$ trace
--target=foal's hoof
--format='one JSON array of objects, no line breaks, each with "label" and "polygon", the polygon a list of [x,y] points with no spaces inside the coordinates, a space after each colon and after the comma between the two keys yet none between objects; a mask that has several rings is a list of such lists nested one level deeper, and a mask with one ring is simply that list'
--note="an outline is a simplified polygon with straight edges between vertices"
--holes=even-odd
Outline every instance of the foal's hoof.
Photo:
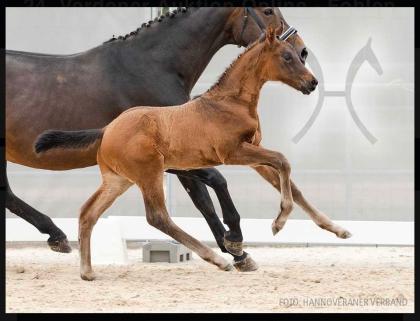
[{"label": "foal's hoof", "polygon": [[93,281],[95,278],[95,276],[93,272],[85,272],[80,274],[81,278],[82,279],[86,281]]},{"label": "foal's hoof", "polygon": [[230,264],[228,264],[224,267],[220,268],[224,271],[232,271],[234,269],[233,265],[229,263]]},{"label": "foal's hoof", "polygon": [[233,266],[225,259],[223,257],[217,256],[211,261],[212,260],[205,260],[216,265],[220,270],[225,271],[229,271],[233,270]]},{"label": "foal's hoof", "polygon": [[72,252],[72,248],[71,248],[67,239],[68,238],[66,238],[59,240],[52,240],[51,237],[50,237],[47,242],[51,249],[52,250],[56,252],[64,253],[68,253]]},{"label": "foal's hoof", "polygon": [[234,264],[233,264],[236,269],[241,272],[247,272],[254,271],[258,269],[258,267],[257,263],[253,260],[249,254],[242,260],[240,261],[235,261]]},{"label": "foal's hoof", "polygon": [[344,239],[347,239],[351,237],[352,235],[349,231],[345,230],[342,231],[338,233],[337,232],[337,237]]},{"label": "foal's hoof", "polygon": [[276,224],[275,220],[272,224],[272,232],[274,237],[283,227],[284,225],[283,223],[282,225]]},{"label": "foal's hoof", "polygon": [[225,236],[224,239],[224,245],[227,251],[233,255],[238,256],[244,255],[243,254],[243,242],[236,242],[227,240]]},{"label": "foal's hoof", "polygon": [[277,234],[280,230],[276,225],[272,224],[272,230],[273,236]]}]

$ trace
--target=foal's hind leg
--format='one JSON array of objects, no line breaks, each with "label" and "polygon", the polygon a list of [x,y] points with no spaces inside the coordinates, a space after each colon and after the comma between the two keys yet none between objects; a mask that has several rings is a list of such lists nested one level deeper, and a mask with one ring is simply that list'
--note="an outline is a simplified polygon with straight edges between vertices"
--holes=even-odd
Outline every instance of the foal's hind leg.
[{"label": "foal's hind leg", "polygon": [[[223,258],[216,254],[213,250],[185,232],[176,225],[169,216],[164,202],[163,179],[163,168],[158,169],[156,168],[148,168],[147,173],[138,178],[137,182],[142,191],[146,210],[146,217],[149,224],[155,227],[184,245],[199,255],[204,260],[217,266],[223,270],[230,270],[234,267]],[[160,161],[156,160],[155,165]]]},{"label": "foal's hind leg", "polygon": [[[322,228],[327,230],[335,234],[339,237],[345,239],[351,237],[351,233],[346,230],[340,226],[334,223],[328,216],[317,209],[308,202],[304,197],[301,191],[297,187],[291,179],[291,184],[292,194],[294,202],[300,206],[311,218],[316,224]],[[281,193],[280,180],[279,175],[274,169],[267,166],[253,166],[254,169],[265,179],[271,184]]]},{"label": "foal's hind leg", "polygon": [[86,202],[82,207],[79,219],[79,234],[80,256],[80,274],[82,279],[90,281],[94,279],[94,275],[91,264],[90,242],[92,230],[98,219],[105,210],[110,207],[116,198],[127,190],[131,185],[133,184],[126,179],[108,170],[102,165],[101,167],[103,183],[100,187]]}]

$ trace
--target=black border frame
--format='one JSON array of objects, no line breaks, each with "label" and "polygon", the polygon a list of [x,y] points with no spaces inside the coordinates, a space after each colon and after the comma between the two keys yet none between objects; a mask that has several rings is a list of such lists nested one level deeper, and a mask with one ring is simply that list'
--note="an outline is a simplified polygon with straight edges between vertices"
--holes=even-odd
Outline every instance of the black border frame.
[{"label": "black border frame", "polygon": [[[152,6],[260,6],[299,7],[303,6],[314,7],[415,7],[415,1],[402,0],[288,0],[266,1],[262,0],[232,1],[204,0],[198,1],[160,1],[144,0],[132,1],[98,0],[23,0],[15,1],[9,0],[2,3],[3,7],[0,20],[4,29],[1,35],[3,56],[0,66],[2,76],[1,80],[2,106],[0,110],[1,121],[0,126],[0,187],[1,195],[0,200],[4,205],[6,188],[5,179],[5,73],[5,15],[6,7],[29,7],[33,6],[52,7],[65,7],[82,6],[105,7],[119,6],[123,7],[136,6],[146,7]],[[202,314],[168,313],[143,314],[139,313],[127,314],[94,314],[73,314],[69,313],[63,314],[25,314],[5,313],[5,219],[1,219],[0,242],[2,246],[1,265],[1,273],[3,285],[1,289],[0,311],[3,316],[2,320],[33,320],[37,318],[58,320],[72,320],[76,318],[80,320],[101,320],[105,319],[128,320],[160,320],[178,318],[183,320],[203,318]],[[338,314],[324,313],[314,314],[260,313],[262,314],[250,313],[241,314],[237,313],[228,314],[210,313],[203,316],[216,319],[247,320],[271,319],[276,320],[282,319],[313,320],[338,320],[342,321],[353,320],[379,320],[383,321],[392,320],[400,320],[404,321],[415,320],[415,313],[411,314],[394,313],[378,314],[363,313],[349,314],[342,313]],[[419,113],[416,113],[416,106],[419,88],[415,88],[415,160],[418,159],[417,152],[420,146],[420,128]],[[415,84],[418,77],[420,68],[417,63],[420,57],[419,36],[415,32]],[[418,182],[418,172],[415,171],[415,215],[417,211],[417,205],[420,198],[420,186]],[[417,254],[417,248],[414,253]]]}]

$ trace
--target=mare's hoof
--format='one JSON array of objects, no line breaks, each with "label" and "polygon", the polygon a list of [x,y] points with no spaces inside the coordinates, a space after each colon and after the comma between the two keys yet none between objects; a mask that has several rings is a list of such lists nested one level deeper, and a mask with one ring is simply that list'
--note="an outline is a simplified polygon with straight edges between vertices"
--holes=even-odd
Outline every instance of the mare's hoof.
[{"label": "mare's hoof", "polygon": [[68,253],[72,252],[72,249],[68,242],[67,238],[66,238],[59,240],[52,240],[50,237],[47,242],[51,249],[52,250],[56,252],[64,253]]},{"label": "mare's hoof", "polygon": [[253,260],[249,254],[242,260],[240,261],[234,261],[234,264],[233,264],[236,269],[241,272],[247,272],[254,271],[258,269],[258,267],[257,263]]},{"label": "mare's hoof", "polygon": [[349,231],[345,230],[343,230],[343,231],[337,234],[337,237],[344,239],[350,238],[352,235]]},{"label": "mare's hoof", "polygon": [[86,281],[93,281],[95,278],[95,276],[93,272],[85,272],[80,274],[81,278],[82,279]]},{"label": "mare's hoof", "polygon": [[233,255],[238,256],[242,256],[243,254],[243,242],[236,242],[227,240],[225,236],[224,239],[224,245],[227,251]]}]

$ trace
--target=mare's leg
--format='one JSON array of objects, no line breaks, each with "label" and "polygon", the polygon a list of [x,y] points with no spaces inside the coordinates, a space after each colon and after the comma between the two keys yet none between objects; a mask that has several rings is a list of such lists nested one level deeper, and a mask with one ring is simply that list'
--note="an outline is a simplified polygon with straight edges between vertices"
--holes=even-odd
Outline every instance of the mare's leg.
[{"label": "mare's leg", "polygon": [[[226,179],[214,168],[204,169],[184,171],[180,170],[167,170],[168,173],[176,174],[181,183],[188,193],[197,209],[202,213],[208,224],[222,252],[229,252],[234,258],[234,265],[238,270],[243,272],[256,270],[258,266],[252,259],[248,253],[242,250],[242,233],[240,227],[240,217],[230,197],[227,187]],[[204,184],[213,188],[221,205],[224,223],[229,227],[230,231],[226,231],[215,211],[211,198]]]},{"label": "mare's leg", "polygon": [[50,236],[47,242],[51,249],[54,251],[65,253],[70,253],[71,249],[66,236],[53,222],[51,218],[41,213],[27,204],[22,200],[16,196],[10,188],[8,180],[6,175],[6,208],[16,215],[22,218],[34,226],[43,234],[49,234]]},{"label": "mare's leg", "polygon": [[[154,168],[149,167],[146,173],[137,177],[136,182],[142,191],[146,210],[146,217],[149,224],[155,227],[184,245],[199,255],[204,260],[217,266],[223,270],[229,270],[233,268],[226,260],[215,253],[207,246],[185,232],[175,224],[169,216],[164,202],[163,179],[163,161],[158,159],[153,162]],[[162,163],[159,169],[159,161]]]},{"label": "mare's leg", "polygon": [[187,192],[197,209],[201,212],[209,226],[212,232],[219,247],[224,253],[228,252],[224,246],[223,241],[224,234],[226,231],[224,226],[217,215],[215,210],[211,199],[206,186],[202,183],[194,179],[184,176],[178,174],[178,178],[184,188]]},{"label": "mare's leg", "polygon": [[[291,179],[291,184],[292,194],[294,202],[300,206],[311,218],[316,224],[322,228],[327,230],[335,234],[339,237],[344,239],[351,237],[351,233],[346,230],[340,226],[334,223],[327,215],[320,211],[309,203],[304,197],[302,193],[294,183]],[[280,178],[277,172],[273,168],[266,166],[252,166],[259,174],[276,188],[281,193]]]},{"label": "mare's leg", "polygon": [[86,201],[81,210],[79,220],[79,235],[80,257],[80,274],[82,279],[90,281],[94,279],[94,275],[91,264],[90,242],[92,230],[98,219],[105,210],[110,207],[116,198],[127,190],[131,185],[133,184],[126,179],[106,169],[102,164],[101,168],[102,174],[102,184],[98,190]]},{"label": "mare's leg", "polygon": [[291,168],[289,163],[283,154],[265,149],[264,148],[247,143],[243,143],[234,151],[229,156],[225,161],[225,164],[242,165],[256,166],[261,165],[267,165],[275,169],[279,173],[280,179],[280,187],[283,192],[280,207],[280,212],[277,217],[273,222],[272,227],[272,231],[274,235],[280,231],[284,225],[293,208],[293,200],[291,188],[290,177]]},{"label": "mare's leg", "polygon": [[184,171],[172,170],[168,170],[168,172],[177,174],[182,184],[189,194],[197,208],[206,216],[217,217],[217,219],[220,223],[208,192],[203,183],[213,188],[220,203],[223,217],[223,223],[229,227],[229,231],[224,231],[224,243],[239,245],[235,247],[228,246],[227,249],[230,253],[236,256],[243,256],[242,245],[243,238],[240,226],[240,216],[235,207],[228,192],[226,179],[214,168],[204,169]]},{"label": "mare's leg", "polygon": [[[246,251],[242,251],[242,255],[236,255],[230,252],[233,247],[231,246],[228,251],[225,246],[231,244],[226,238],[228,234],[225,229],[225,228],[217,215],[208,191],[206,187],[202,182],[204,182],[213,187],[208,181],[198,181],[199,177],[194,174],[202,170],[194,170],[192,171],[177,171],[178,177],[182,185],[188,193],[197,209],[202,213],[208,224],[222,252],[228,252],[233,256],[235,268],[242,272],[254,271],[259,268],[257,264]],[[225,215],[228,213],[223,211],[224,215],[223,216],[225,224],[226,222]],[[227,194],[230,200],[229,194],[226,189]],[[169,170],[166,172],[173,172]],[[242,249],[242,243],[240,248]],[[220,175],[224,179],[223,176]]]}]

